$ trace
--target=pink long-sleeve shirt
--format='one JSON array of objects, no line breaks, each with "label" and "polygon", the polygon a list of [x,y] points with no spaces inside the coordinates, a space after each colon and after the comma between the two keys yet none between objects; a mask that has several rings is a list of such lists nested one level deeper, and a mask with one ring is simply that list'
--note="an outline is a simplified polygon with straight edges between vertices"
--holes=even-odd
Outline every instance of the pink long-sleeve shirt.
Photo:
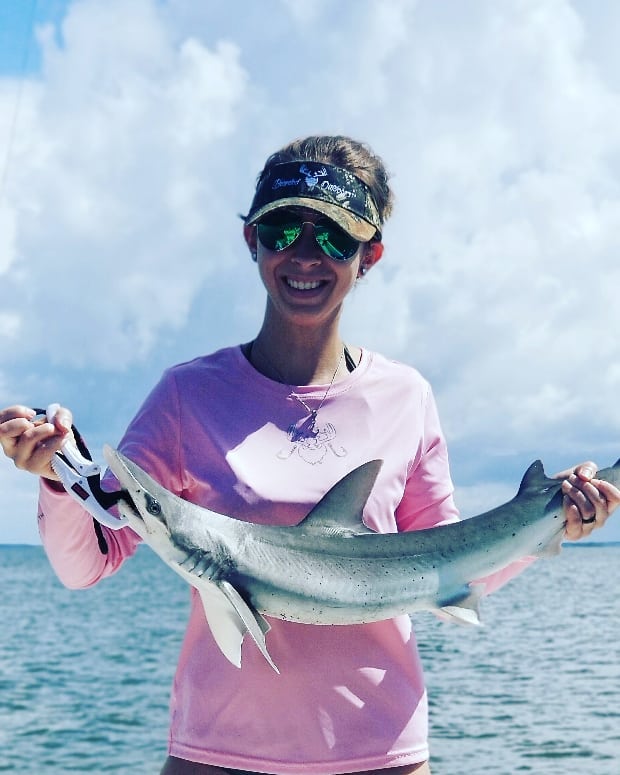
[{"label": "pink long-sleeve shirt", "polygon": [[[381,457],[384,463],[364,510],[364,523],[378,532],[417,530],[457,520],[446,449],[430,387],[416,370],[365,350],[358,368],[327,390],[327,386],[293,388],[267,379],[251,366],[237,346],[173,367],[165,373],[127,430],[120,449],[171,491],[192,502],[242,520],[275,525],[296,525],[340,478],[365,461]],[[271,619],[266,644],[281,673],[276,675],[249,639],[244,642],[242,670],[231,665],[217,648],[207,625],[199,595],[192,589],[191,611],[172,690],[169,750],[172,756],[237,769],[283,773],[328,773],[375,769],[418,762],[428,758],[426,691],[410,618],[405,617],[358,626],[311,626]],[[90,517],[73,500],[42,485],[40,499],[40,531],[47,554],[60,579],[69,587],[87,587],[116,571],[135,550],[140,539],[128,528],[115,532],[104,529],[109,553],[100,553]],[[303,403],[318,409],[316,437],[295,440],[287,430],[308,414]]]}]

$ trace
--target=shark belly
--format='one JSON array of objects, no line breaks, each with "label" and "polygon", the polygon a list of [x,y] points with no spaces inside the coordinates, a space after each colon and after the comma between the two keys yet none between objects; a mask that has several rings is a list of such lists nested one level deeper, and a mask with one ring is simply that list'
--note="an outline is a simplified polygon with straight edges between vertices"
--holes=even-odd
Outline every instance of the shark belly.
[{"label": "shark belly", "polygon": [[402,557],[395,561],[360,560],[350,557],[331,557],[316,563],[309,562],[307,557],[299,557],[297,562],[289,556],[284,566],[281,557],[270,562],[260,562],[260,568],[245,568],[239,558],[233,573],[228,578],[252,608],[265,615],[300,623],[324,625],[333,624],[360,624],[387,619],[417,610],[435,608],[439,587],[439,575],[430,568],[413,566],[410,558]]}]

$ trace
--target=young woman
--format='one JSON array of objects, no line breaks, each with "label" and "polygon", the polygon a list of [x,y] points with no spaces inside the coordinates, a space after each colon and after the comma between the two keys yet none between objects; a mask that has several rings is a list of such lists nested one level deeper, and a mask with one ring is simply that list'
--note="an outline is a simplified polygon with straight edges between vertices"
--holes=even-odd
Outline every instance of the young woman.
[{"label": "young woman", "polygon": [[[382,228],[393,204],[385,167],[367,146],[344,137],[311,137],[290,144],[267,160],[244,226],[245,240],[268,294],[262,326],[254,340],[171,368],[163,376],[127,430],[119,448],[170,490],[193,502],[242,520],[279,525],[296,525],[336,481],[363,462],[380,457],[385,462],[364,511],[364,523],[380,532],[426,528],[457,519],[446,449],[430,387],[416,370],[342,340],[339,326],[343,302],[355,283],[383,257]],[[427,707],[422,671],[409,617],[358,626],[318,627],[272,619],[267,645],[281,672],[275,675],[252,643],[244,643],[242,670],[230,665],[215,645],[195,593],[172,692],[169,757],[162,771],[165,775],[202,775],[227,772],[310,773],[379,772],[428,774]],[[71,412],[61,409],[54,423],[35,424],[32,410],[17,406],[0,411],[0,440],[7,456],[19,467],[41,476],[40,531],[48,556],[62,582],[71,587],[88,587],[113,572],[135,551],[139,539],[128,527],[116,533],[103,528],[108,553],[102,553],[91,520],[57,483],[49,461],[71,427]],[[593,479],[593,463],[565,472],[567,537],[578,538],[602,524],[620,500],[619,490]]]}]

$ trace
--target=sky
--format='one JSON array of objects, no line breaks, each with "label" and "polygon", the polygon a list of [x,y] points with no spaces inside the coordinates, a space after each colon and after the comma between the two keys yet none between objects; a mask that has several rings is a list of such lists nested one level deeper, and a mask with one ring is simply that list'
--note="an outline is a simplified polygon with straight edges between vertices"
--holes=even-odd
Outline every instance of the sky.
[{"label": "sky", "polygon": [[[248,210],[257,173],[268,155],[295,137],[318,133],[346,134],[369,143],[387,164],[396,198],[394,213],[384,231],[385,255],[348,298],[343,321],[344,338],[417,367],[432,383],[448,443],[457,503],[467,517],[511,499],[529,463],[540,458],[549,474],[590,458],[604,468],[620,458],[620,53],[614,33],[620,23],[620,5],[614,0],[515,0],[501,4],[491,0],[275,0],[196,3],[189,0],[3,0],[0,4],[0,405],[68,405],[97,460],[104,443],[114,444],[166,366],[254,337],[262,319],[265,295],[242,238],[239,214]],[[0,543],[36,543],[36,479],[0,460]],[[620,516],[592,537],[620,541]]]}]

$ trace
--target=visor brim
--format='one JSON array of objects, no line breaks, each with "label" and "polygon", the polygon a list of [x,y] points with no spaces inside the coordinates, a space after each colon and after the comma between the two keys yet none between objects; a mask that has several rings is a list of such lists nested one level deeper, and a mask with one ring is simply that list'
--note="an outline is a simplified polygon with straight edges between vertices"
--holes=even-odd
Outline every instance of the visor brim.
[{"label": "visor brim", "polygon": [[257,210],[245,221],[246,225],[251,225],[256,223],[265,215],[278,209],[285,209],[293,207],[300,207],[319,212],[334,221],[349,235],[360,242],[368,242],[375,236],[380,236],[375,226],[360,217],[341,207],[315,198],[303,197],[290,197],[277,200],[267,204]]}]

